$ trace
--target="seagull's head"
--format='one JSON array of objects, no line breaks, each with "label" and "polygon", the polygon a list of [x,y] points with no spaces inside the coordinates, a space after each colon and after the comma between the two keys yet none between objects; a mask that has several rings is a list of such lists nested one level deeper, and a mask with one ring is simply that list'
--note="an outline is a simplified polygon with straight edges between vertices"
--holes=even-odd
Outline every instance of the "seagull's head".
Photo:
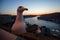
[{"label": "seagull's head", "polygon": [[22,6],[19,6],[17,10],[18,12],[22,12],[26,10],[28,10],[28,9]]}]

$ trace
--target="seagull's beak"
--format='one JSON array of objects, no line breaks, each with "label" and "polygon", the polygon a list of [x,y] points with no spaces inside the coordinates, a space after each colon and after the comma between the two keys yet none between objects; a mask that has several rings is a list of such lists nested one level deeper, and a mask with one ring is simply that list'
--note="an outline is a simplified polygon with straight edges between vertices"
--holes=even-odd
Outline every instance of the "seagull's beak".
[{"label": "seagull's beak", "polygon": [[25,10],[28,10],[26,7]]}]

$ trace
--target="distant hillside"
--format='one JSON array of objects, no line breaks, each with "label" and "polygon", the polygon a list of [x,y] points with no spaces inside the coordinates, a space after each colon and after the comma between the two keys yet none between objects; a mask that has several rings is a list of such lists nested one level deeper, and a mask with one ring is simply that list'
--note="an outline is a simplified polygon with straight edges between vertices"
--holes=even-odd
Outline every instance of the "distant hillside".
[{"label": "distant hillside", "polygon": [[37,18],[40,19],[53,22],[58,23],[60,24],[60,12],[56,12],[54,13],[42,15],[39,17]]},{"label": "distant hillside", "polygon": [[[56,12],[54,13],[42,15],[39,17],[37,18],[40,19],[53,22],[58,23],[60,24],[60,12]],[[14,23],[14,22],[16,18],[16,16],[8,15],[6,15],[0,14],[0,24],[10,23]],[[37,15],[25,15],[22,17],[26,18],[35,17]]]}]

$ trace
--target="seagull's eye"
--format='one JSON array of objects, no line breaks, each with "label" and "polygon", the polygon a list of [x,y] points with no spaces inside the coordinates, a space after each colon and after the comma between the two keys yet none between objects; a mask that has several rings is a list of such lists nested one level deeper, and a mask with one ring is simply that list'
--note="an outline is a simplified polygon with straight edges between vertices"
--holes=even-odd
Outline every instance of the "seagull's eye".
[{"label": "seagull's eye", "polygon": [[18,7],[21,8],[22,8],[22,6]]}]

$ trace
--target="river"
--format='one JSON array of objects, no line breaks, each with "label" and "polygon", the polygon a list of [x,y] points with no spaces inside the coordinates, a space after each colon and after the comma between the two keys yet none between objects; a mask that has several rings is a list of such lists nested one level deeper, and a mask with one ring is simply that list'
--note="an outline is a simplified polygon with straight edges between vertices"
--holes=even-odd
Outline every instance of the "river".
[{"label": "river", "polygon": [[60,33],[60,24],[54,23],[49,21],[41,20],[39,19],[38,21],[37,17],[33,17],[31,18],[27,18],[26,17],[25,22],[31,24],[31,25],[35,24],[41,27],[41,26],[45,26],[49,28],[53,31],[55,30],[56,31]]}]

